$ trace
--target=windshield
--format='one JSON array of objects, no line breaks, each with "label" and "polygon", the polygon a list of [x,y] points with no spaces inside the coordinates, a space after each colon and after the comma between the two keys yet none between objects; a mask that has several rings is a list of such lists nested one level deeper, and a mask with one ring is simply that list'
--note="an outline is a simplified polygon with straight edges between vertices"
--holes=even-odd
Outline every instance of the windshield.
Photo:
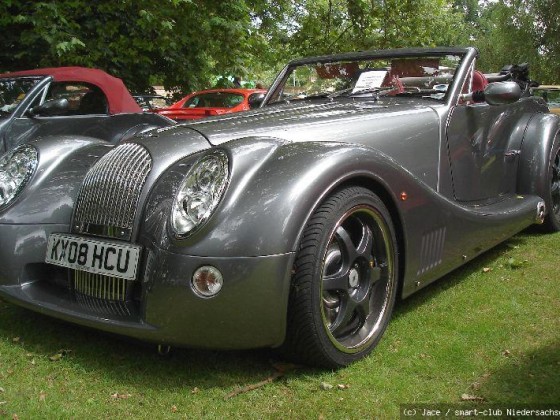
[{"label": "windshield", "polygon": [[455,72],[462,58],[462,55],[423,55],[415,56],[401,56],[363,59],[350,59],[297,65],[290,68],[279,86],[274,92],[268,103],[302,100],[325,97],[333,98],[338,97],[377,97],[382,96],[419,97],[434,100],[445,100],[448,86],[452,83]]},{"label": "windshield", "polygon": [[211,93],[208,93],[196,95],[188,99],[183,106],[185,108],[202,108],[200,107],[209,108],[231,108],[243,102],[243,96],[238,94],[219,92],[215,92]]},{"label": "windshield", "polygon": [[7,115],[11,114],[30,91],[41,78],[33,78],[27,77],[25,78],[12,78],[0,79],[0,115]]}]

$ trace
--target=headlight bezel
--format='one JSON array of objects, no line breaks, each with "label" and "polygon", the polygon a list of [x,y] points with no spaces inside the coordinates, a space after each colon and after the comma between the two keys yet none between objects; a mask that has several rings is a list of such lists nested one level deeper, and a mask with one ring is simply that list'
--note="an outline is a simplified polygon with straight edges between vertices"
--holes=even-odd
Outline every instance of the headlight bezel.
[{"label": "headlight bezel", "polygon": [[[0,156],[0,189],[3,188],[2,182],[10,179],[7,174],[14,175],[14,170],[8,171],[10,165],[18,165],[15,159],[17,155],[24,159],[23,165],[19,164],[21,166],[27,167],[25,173],[19,174],[20,178],[15,187],[11,186],[13,191],[8,198],[4,200],[0,197],[0,211],[5,209],[12,205],[18,198],[22,192],[32,179],[36,172],[39,165],[39,152],[37,148],[29,144],[24,144]],[[3,192],[7,191],[4,187]]]},{"label": "headlight bezel", "polygon": [[[225,150],[218,149],[199,157],[189,168],[175,192],[170,215],[170,226],[175,238],[184,239],[199,231],[205,225],[215,212],[222,200],[228,187],[230,179],[230,158]],[[215,173],[209,172],[211,168],[219,170]],[[200,212],[203,205],[207,206],[205,210]]]}]

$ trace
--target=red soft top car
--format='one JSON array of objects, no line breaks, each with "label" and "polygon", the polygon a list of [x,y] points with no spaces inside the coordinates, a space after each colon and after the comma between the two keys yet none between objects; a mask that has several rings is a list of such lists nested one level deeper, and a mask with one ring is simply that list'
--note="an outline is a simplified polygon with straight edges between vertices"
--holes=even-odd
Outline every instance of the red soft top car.
[{"label": "red soft top car", "polygon": [[27,70],[0,74],[0,155],[36,138],[51,136],[85,136],[116,144],[152,128],[169,126],[175,123],[168,118],[152,113],[144,113],[127,89],[122,80],[112,76],[101,70],[81,67],[62,67]]},{"label": "red soft top car", "polygon": [[72,67],[44,68],[6,73],[0,74],[0,78],[4,78],[32,76],[50,76],[57,82],[76,81],[90,83],[100,88],[107,98],[108,104],[108,110],[110,114],[131,113],[137,113],[142,112],[142,110],[132,96],[120,78],[113,77],[102,70],[97,69],[73,66]]}]

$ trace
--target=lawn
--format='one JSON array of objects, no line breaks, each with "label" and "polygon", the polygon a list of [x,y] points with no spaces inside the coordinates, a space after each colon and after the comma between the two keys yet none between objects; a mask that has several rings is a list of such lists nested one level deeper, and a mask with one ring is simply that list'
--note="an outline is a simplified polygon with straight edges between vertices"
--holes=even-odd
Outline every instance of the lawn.
[{"label": "lawn", "polygon": [[548,403],[560,408],[560,283],[558,268],[560,257],[560,234],[543,235],[527,230],[457,270],[408,299],[398,303],[391,323],[381,343],[369,357],[347,368],[332,372],[282,364],[270,350],[227,352],[176,349],[167,357],[160,357],[152,346],[64,323],[0,301],[0,418],[295,418],[394,418],[399,416],[401,404],[426,403],[466,408],[500,405]]}]

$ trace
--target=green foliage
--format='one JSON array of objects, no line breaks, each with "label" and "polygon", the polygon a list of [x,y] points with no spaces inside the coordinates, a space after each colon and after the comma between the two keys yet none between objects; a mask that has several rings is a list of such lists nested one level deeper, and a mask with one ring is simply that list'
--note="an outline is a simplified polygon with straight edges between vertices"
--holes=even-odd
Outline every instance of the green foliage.
[{"label": "green foliage", "polygon": [[292,38],[294,47],[300,55],[307,55],[312,51],[325,54],[344,51],[385,48],[446,45],[454,45],[462,43],[462,14],[453,9],[447,0],[423,0],[402,2],[398,0],[371,1],[361,0],[329,0],[313,1],[304,2],[307,13],[300,20],[300,27]]},{"label": "green foliage", "polygon": [[487,71],[497,71],[505,64],[518,64],[524,62],[530,63],[530,74],[532,78],[546,84],[555,84],[560,83],[560,18],[560,2],[553,0],[501,0],[495,3],[489,3],[482,13],[480,24],[481,31],[475,39],[475,43],[481,51],[481,67]]},{"label": "green foliage", "polygon": [[243,0],[218,1],[198,0],[129,0],[111,1],[61,0],[22,1],[4,0],[0,4],[0,72],[49,66],[77,65],[99,67],[123,79],[132,91],[149,91],[154,84],[163,84],[166,88],[183,93],[196,89],[212,87],[212,81],[238,75],[244,80],[270,84],[274,76],[290,58],[357,50],[398,47],[457,45],[477,45],[482,52],[481,67],[488,71],[497,71],[505,64],[530,63],[533,76],[549,83],[560,83],[560,2],[553,0],[507,0],[491,1],[465,0]]},{"label": "green foliage", "polygon": [[69,0],[65,1],[5,2],[0,6],[0,27],[7,36],[0,39],[0,67],[5,70],[23,69],[47,66],[77,65],[101,68],[124,79],[131,90],[145,91],[149,89],[152,81],[160,81],[168,87],[186,91],[207,85],[212,75],[227,72],[235,73],[245,69],[248,63],[238,58],[246,56],[244,47],[250,24],[249,9],[244,1],[214,2],[199,0],[164,0],[155,3],[147,0],[102,1]]}]

